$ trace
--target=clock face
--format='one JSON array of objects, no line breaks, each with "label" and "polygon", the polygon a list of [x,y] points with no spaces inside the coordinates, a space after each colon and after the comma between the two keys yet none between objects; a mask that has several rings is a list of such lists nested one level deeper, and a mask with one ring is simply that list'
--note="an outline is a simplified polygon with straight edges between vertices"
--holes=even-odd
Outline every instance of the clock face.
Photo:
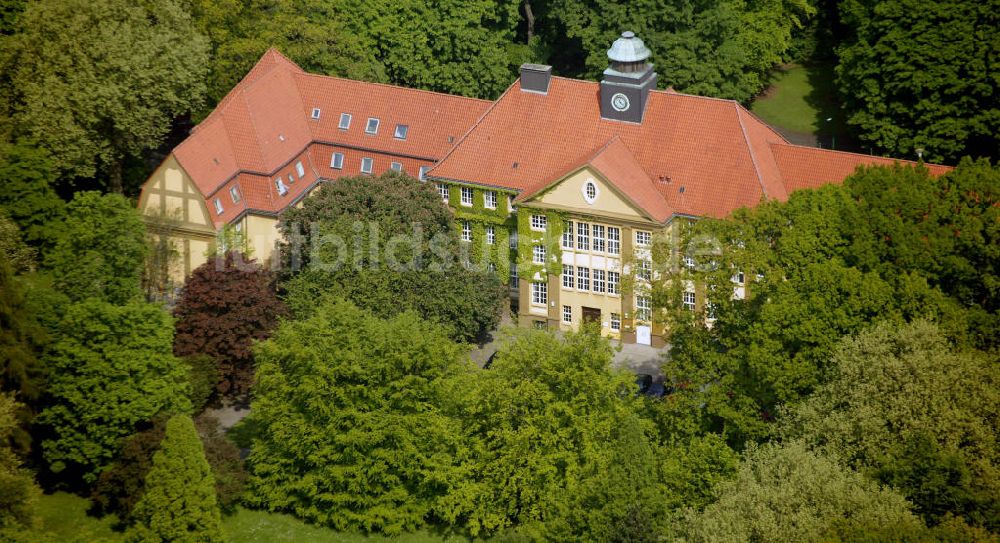
[{"label": "clock face", "polygon": [[627,96],[621,93],[617,93],[612,96],[611,101],[612,106],[615,111],[622,112],[628,110],[630,106],[630,102]]}]

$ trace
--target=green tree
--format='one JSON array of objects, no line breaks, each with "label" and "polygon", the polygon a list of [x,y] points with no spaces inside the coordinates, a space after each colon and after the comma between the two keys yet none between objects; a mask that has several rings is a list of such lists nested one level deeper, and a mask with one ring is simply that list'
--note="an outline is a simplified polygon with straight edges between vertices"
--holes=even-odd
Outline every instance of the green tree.
[{"label": "green tree", "polygon": [[56,193],[53,188],[56,178],[50,157],[45,150],[24,142],[14,143],[0,143],[0,205],[21,229],[26,242],[44,251],[51,249],[59,238],[65,218],[65,204]]},{"label": "green tree", "polygon": [[35,421],[43,431],[42,452],[50,470],[69,484],[81,479],[86,483],[93,483],[102,469],[109,465],[119,453],[123,439],[132,434],[141,422],[150,420],[156,413],[189,412],[187,369],[172,353],[172,319],[160,306],[137,302],[116,306],[97,300],[88,300],[69,307],[60,324],[60,336],[43,358],[51,373],[47,406]]},{"label": "green tree", "polygon": [[999,158],[1000,108],[995,97],[1000,90],[997,63],[1000,40],[996,15],[1000,7],[996,0],[978,2],[915,0],[853,0],[839,3],[841,23],[847,28],[847,36],[838,49],[837,81],[848,118],[863,142],[895,156],[916,157],[922,148],[924,158],[934,161],[955,161],[963,155]]},{"label": "green tree", "polygon": [[688,511],[679,531],[685,541],[748,541],[773,542],[796,541],[825,541],[836,529],[845,530],[841,522],[849,526],[877,527],[894,531],[919,530],[923,525],[909,510],[909,505],[903,497],[824,456],[808,450],[802,443],[793,442],[780,445],[750,446],[734,479],[719,486],[717,501],[706,507],[703,512]]},{"label": "green tree", "polygon": [[163,542],[222,542],[222,537],[220,512],[217,504],[213,476],[205,456],[202,444],[191,418],[186,415],[175,415],[167,423],[160,450],[153,456],[153,462],[145,481],[145,492],[132,513],[137,526],[128,539],[132,541],[156,543]]},{"label": "green tree", "polygon": [[10,444],[11,437],[18,427],[17,412],[22,410],[12,396],[6,393],[0,393],[0,539],[6,539],[7,534],[34,527],[37,522],[35,508],[41,493],[31,474],[21,466],[21,462]]},{"label": "green tree", "polygon": [[145,237],[145,227],[137,210],[123,196],[112,194],[103,195],[89,191],[77,194],[67,208],[65,231],[55,246],[46,256],[44,263],[53,273],[56,287],[75,301],[94,297],[120,304],[139,297],[144,262],[148,249]]},{"label": "green tree", "polygon": [[949,513],[965,516],[970,522],[996,530],[1000,516],[996,498],[1000,493],[1000,479],[997,475],[1000,464],[1000,395],[997,391],[1000,380],[996,357],[961,351],[949,345],[939,328],[926,322],[917,322],[897,328],[886,324],[844,340],[833,354],[833,374],[829,383],[819,388],[811,397],[790,408],[785,433],[827,447],[859,469],[866,470],[894,486],[916,504],[917,510],[931,522],[938,522]]},{"label": "green tree", "polygon": [[207,42],[195,29],[188,14],[173,0],[134,3],[123,0],[43,0],[30,3],[18,20],[20,32],[7,41],[11,50],[7,60],[15,95],[16,124],[24,134],[34,138],[53,155],[54,165],[64,176],[93,178],[100,172],[107,176],[109,190],[121,193],[134,187],[123,187],[124,162],[160,145],[174,118],[202,105],[207,67]]},{"label": "green tree", "polygon": [[652,425],[641,416],[641,400],[635,398],[633,376],[610,370],[611,345],[593,331],[568,335],[564,341],[544,332],[520,331],[502,347],[489,370],[462,377],[451,389],[463,392],[455,402],[456,416],[462,421],[472,453],[463,465],[464,477],[454,483],[442,511],[449,522],[463,525],[474,535],[489,534],[511,528],[544,540],[629,540],[641,533],[643,539],[659,535],[665,516],[665,504]]},{"label": "green tree", "polygon": [[322,305],[309,319],[283,322],[271,337],[257,346],[258,373],[251,415],[260,428],[249,459],[252,476],[247,499],[251,504],[274,511],[287,511],[306,520],[338,529],[394,534],[422,527],[431,517],[438,500],[456,479],[457,454],[464,449],[457,424],[441,413],[442,377],[465,370],[460,360],[462,349],[450,341],[440,327],[425,322],[410,312],[384,321],[341,300]]}]

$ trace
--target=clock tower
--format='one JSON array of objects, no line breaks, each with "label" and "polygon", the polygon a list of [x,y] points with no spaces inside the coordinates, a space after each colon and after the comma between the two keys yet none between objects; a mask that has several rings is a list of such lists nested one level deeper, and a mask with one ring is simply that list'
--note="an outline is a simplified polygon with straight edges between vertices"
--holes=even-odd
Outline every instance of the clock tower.
[{"label": "clock tower", "polygon": [[611,65],[603,72],[604,77],[600,85],[601,115],[604,119],[636,123],[642,122],[649,91],[656,86],[657,75],[653,70],[653,65],[646,60],[652,55],[641,39],[637,38],[633,32],[626,30],[607,52]]}]

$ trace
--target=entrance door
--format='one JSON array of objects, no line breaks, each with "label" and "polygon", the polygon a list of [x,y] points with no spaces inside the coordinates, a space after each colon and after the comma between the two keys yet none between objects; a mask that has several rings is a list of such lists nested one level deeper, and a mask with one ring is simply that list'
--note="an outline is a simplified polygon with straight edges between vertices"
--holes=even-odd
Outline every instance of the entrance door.
[{"label": "entrance door", "polygon": [[636,326],[636,344],[651,345],[651,326]]},{"label": "entrance door", "polygon": [[595,322],[600,323],[601,317],[601,310],[598,308],[582,307],[582,318],[584,323],[590,323]]}]

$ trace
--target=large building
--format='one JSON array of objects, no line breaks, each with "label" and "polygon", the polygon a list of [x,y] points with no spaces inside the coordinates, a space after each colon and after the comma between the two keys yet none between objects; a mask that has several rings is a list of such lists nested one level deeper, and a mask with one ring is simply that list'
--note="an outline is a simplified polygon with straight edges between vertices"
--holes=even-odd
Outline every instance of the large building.
[{"label": "large building", "polygon": [[[597,321],[606,334],[632,342],[660,344],[665,332],[642,288],[622,289],[625,275],[639,282],[652,279],[649,262],[650,243],[655,237],[676,235],[676,225],[701,217],[720,217],[768,199],[785,200],[792,191],[843,181],[858,165],[891,164],[896,160],[793,145],[737,102],[655,89],[657,77],[643,41],[626,31],[608,50],[609,66],[600,83],[552,76],[550,66],[524,64],[519,78],[494,102],[309,74],[272,49],[154,173],[144,186],[139,206],[148,216],[169,215],[182,221],[178,232],[183,258],[175,273],[181,278],[202,262],[215,234],[227,224],[243,233],[259,259],[270,258],[277,238],[276,215],[305,196],[318,184],[346,175],[378,174],[393,168],[435,185],[453,211],[462,241],[485,247],[486,265],[509,278],[521,325],[573,330],[583,321]],[[694,289],[683,297],[692,309],[701,304]],[[946,168],[930,166],[935,174]]]}]

